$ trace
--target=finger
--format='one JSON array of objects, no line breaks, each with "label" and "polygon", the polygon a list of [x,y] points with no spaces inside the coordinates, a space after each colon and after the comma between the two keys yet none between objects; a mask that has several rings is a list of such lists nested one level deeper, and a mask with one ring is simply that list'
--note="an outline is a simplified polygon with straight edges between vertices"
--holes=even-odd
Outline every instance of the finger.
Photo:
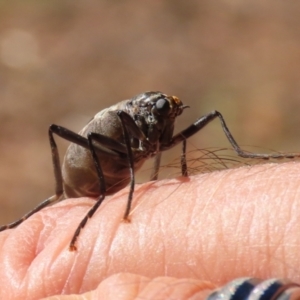
[{"label": "finger", "polygon": [[95,290],[79,295],[75,295],[55,296],[43,299],[46,300],[91,300],[105,299],[109,300],[111,299],[115,300],[120,299],[124,300],[143,299],[203,299],[216,287],[208,282],[188,278],[182,279],[178,279],[170,277],[159,277],[151,279],[143,276],[127,273],[118,273],[120,274],[113,275],[101,282]]},{"label": "finger", "polygon": [[[127,192],[125,189],[105,202],[92,219],[87,223],[78,240],[76,253],[68,252],[68,244],[79,222],[94,201],[85,199],[69,200],[47,209],[35,215],[17,229],[11,231],[4,244],[0,256],[0,262],[4,262],[0,269],[0,275],[3,285],[3,293],[13,292],[17,296],[25,292],[35,294],[36,298],[61,293],[78,293],[95,289],[101,281],[108,276],[120,272],[131,272],[152,278],[165,275],[180,278],[195,278],[207,280],[222,284],[236,277],[244,276],[271,277],[288,277],[293,280],[297,280],[299,265],[297,250],[300,244],[298,230],[299,211],[298,176],[299,164],[266,165],[200,175],[186,179],[178,179],[148,183],[137,188],[134,200],[134,208],[131,216],[132,222],[128,224],[120,222],[125,208]],[[37,277],[43,284],[37,284]]]}]

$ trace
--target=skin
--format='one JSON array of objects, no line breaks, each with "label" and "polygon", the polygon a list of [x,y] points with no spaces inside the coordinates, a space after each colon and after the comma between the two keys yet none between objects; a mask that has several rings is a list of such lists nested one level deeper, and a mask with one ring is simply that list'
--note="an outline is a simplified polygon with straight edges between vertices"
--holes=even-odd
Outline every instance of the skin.
[{"label": "skin", "polygon": [[300,283],[300,262],[299,255],[300,239],[299,226],[300,214],[299,163],[290,162],[282,164],[268,164],[223,171],[182,178],[145,183],[136,187],[130,223],[121,222],[127,197],[127,188],[107,199],[82,231],[77,242],[78,252],[68,252],[68,245],[77,225],[92,205],[94,200],[86,198],[65,200],[34,215],[17,228],[1,232],[0,237],[0,299],[87,299],[204,299],[213,289],[238,277],[251,276],[267,279],[273,277],[285,277]]}]

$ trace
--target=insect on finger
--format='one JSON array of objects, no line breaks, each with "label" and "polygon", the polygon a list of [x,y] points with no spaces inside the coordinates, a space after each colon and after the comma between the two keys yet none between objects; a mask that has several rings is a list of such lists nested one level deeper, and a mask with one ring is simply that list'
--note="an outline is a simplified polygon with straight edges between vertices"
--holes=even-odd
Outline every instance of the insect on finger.
[{"label": "insect on finger", "polygon": [[[88,221],[95,213],[107,195],[113,194],[130,184],[129,192],[123,220],[129,222],[135,183],[135,174],[149,158],[155,157],[153,171],[151,175],[151,180],[157,180],[162,153],[182,143],[182,151],[180,163],[182,176],[188,176],[186,153],[186,140],[198,132],[215,119],[219,119],[223,130],[227,138],[237,155],[246,158],[266,159],[273,158],[289,158],[300,157],[298,153],[284,154],[262,154],[246,152],[239,147],[228,128],[222,115],[217,111],[213,111],[201,117],[185,129],[174,135],[175,120],[188,106],[183,104],[176,96],[169,96],[158,91],[141,93],[131,99],[122,101],[97,113],[91,121],[78,133],[54,124],[49,127],[49,139],[51,150],[55,181],[55,195],[48,198],[31,211],[17,221],[0,227],[0,231],[17,226],[36,212],[53,203],[71,197],[92,197],[97,199],[93,206],[79,224],[71,240],[69,249],[73,251],[77,249],[75,244],[80,233]],[[71,142],[65,154],[62,166],[61,166],[54,134]]]}]

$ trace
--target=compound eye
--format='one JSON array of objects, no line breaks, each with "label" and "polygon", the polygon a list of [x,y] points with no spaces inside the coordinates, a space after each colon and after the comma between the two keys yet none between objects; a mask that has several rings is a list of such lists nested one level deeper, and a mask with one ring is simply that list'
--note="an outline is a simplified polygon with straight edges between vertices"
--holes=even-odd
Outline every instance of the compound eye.
[{"label": "compound eye", "polygon": [[169,112],[171,108],[170,107],[169,101],[168,101],[165,99],[159,99],[156,103],[156,109],[157,113],[159,113],[161,115],[167,115]]}]

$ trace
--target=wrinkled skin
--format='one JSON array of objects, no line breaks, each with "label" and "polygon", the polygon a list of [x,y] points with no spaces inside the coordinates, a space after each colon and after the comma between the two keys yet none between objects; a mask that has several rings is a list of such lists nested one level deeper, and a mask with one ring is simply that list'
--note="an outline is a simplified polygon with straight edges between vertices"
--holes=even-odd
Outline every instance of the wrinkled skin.
[{"label": "wrinkled skin", "polygon": [[106,200],[78,237],[78,252],[68,252],[68,244],[79,222],[94,202],[86,198],[65,200],[34,215],[17,228],[1,232],[0,237],[0,299],[66,299],[178,299],[203,299],[215,287],[223,284],[237,277],[248,276],[255,276],[263,278],[278,277],[287,277],[299,283],[300,215],[300,163],[287,163],[279,165],[271,164],[199,175],[194,177],[150,182],[137,187],[134,198],[133,210],[131,214],[131,223],[121,223],[126,203],[128,189],[123,190]]}]

